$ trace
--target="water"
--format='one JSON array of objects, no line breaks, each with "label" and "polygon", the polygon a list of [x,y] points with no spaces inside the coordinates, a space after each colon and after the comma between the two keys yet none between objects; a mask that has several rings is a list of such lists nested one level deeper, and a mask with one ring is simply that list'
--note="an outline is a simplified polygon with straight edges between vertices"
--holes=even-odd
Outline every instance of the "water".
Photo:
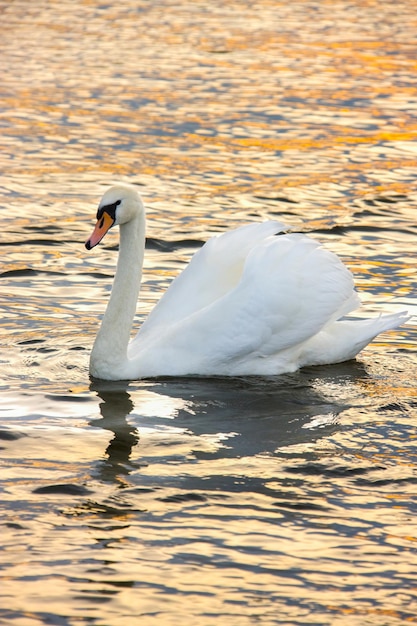
[{"label": "water", "polygon": [[93,624],[97,626],[251,624],[387,626],[417,622],[416,565],[416,321],[380,337],[354,362],[305,370],[277,378],[159,380],[108,384],[88,380],[88,354],[108,297],[116,256],[116,234],[89,254],[82,245],[93,225],[97,202],[105,188],[118,179],[140,184],[149,211],[148,242],[138,324],[191,255],[210,234],[248,222],[277,217],[321,240],[344,259],[354,273],[366,313],[415,308],[416,172],[415,6],[407,2],[220,2],[122,1],[104,4],[97,1],[0,2],[2,20],[1,143],[0,163],[2,287],[0,336],[1,540],[0,624],[17,626]]}]

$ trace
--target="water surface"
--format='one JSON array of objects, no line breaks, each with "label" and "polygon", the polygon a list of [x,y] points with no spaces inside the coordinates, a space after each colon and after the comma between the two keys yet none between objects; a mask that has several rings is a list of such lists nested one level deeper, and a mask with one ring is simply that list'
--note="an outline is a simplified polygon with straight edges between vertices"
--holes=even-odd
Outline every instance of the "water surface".
[{"label": "water surface", "polygon": [[83,245],[93,225],[97,203],[105,188],[119,179],[139,184],[148,209],[148,239],[138,325],[179,270],[210,235],[247,222],[278,218],[322,241],[341,256],[354,273],[367,315],[403,309],[415,312],[417,173],[415,60],[417,20],[412,2],[219,2],[71,1],[0,2],[2,21],[0,172],[1,247],[0,404],[1,545],[0,623],[8,626],[65,625],[129,626],[133,624],[240,625],[396,626],[417,621],[416,566],[416,320],[379,338],[353,362],[269,378],[203,378],[103,383],[88,379],[88,354],[108,298],[117,252],[117,233],[88,254]]}]

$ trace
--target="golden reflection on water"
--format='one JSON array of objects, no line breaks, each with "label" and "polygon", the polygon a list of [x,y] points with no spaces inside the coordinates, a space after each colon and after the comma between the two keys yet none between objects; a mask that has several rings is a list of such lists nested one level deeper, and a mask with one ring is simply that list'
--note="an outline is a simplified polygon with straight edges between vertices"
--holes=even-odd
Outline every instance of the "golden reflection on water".
[{"label": "golden reflection on water", "polygon": [[[95,3],[60,4],[51,24],[47,4],[31,19],[25,2],[3,8],[9,25],[5,35],[9,55],[5,81],[10,90],[5,101],[8,123],[3,140],[13,149],[16,138],[24,137],[34,149],[9,166],[16,176],[30,172],[37,175],[99,173],[103,176],[149,175],[157,180],[173,177],[172,160],[175,153],[175,178],[189,177],[210,197],[236,192],[259,192],[289,188],[326,191],[326,186],[340,180],[346,191],[354,181],[356,198],[370,189],[365,179],[378,167],[380,192],[408,193],[416,163],[415,151],[407,152],[416,132],[413,74],[416,66],[413,51],[405,42],[413,39],[413,10],[404,2],[398,15],[390,14],[390,37],[382,36],[387,25],[371,4],[352,14],[346,7],[340,7],[346,37],[328,22],[329,5],[301,4],[291,8],[263,1],[262,9],[240,4],[204,11],[199,7],[191,17],[188,6],[159,3],[134,5],[124,2],[101,11]],[[305,12],[316,15],[300,38],[296,19],[305,24]]]},{"label": "golden reflection on water", "polygon": [[178,624],[312,624],[393,626],[416,621],[415,562],[415,392],[416,388],[415,321],[373,343],[356,363],[308,370],[276,381],[152,381],[112,387],[89,385],[87,355],[107,300],[115,262],[116,234],[88,257],[83,247],[103,188],[119,178],[140,184],[148,208],[149,236],[138,324],[193,252],[212,234],[245,222],[278,217],[296,229],[311,233],[341,255],[353,271],[368,312],[405,308],[415,311],[416,171],[416,12],[412,3],[339,2],[175,2],[171,1],[100,3],[96,0],[15,2],[0,1],[2,37],[0,168],[2,287],[0,338],[2,516],[1,523],[3,575],[0,587],[0,624],[22,626],[37,624]]}]

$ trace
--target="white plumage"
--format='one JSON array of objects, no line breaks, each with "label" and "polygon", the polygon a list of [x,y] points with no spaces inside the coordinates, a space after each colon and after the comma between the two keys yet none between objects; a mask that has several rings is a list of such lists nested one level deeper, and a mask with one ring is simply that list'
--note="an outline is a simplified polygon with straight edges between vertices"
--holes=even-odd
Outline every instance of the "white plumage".
[{"label": "white plumage", "polygon": [[299,234],[281,234],[287,226],[275,221],[246,225],[211,239],[195,254],[186,268],[170,285],[133,340],[129,340],[140,284],[145,241],[145,209],[134,186],[119,184],[105,193],[99,207],[97,226],[85,246],[89,249],[96,245],[113,224],[120,225],[120,248],[116,274],[109,303],[91,354],[90,371],[94,377],[112,380],[164,376],[207,375],[271,375],[294,371],[302,366],[340,362],[352,358],[380,332],[397,327],[409,318],[403,312],[362,320],[339,320],[361,304],[354,288],[352,275],[337,256],[309,237]]}]

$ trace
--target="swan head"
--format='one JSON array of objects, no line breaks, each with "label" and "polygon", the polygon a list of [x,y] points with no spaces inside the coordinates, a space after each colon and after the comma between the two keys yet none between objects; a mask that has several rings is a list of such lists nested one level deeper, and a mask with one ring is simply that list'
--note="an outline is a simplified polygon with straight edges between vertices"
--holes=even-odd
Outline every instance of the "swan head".
[{"label": "swan head", "polygon": [[144,207],[138,192],[135,186],[125,183],[121,183],[112,187],[105,192],[99,204],[97,212],[97,222],[93,232],[84,244],[89,251],[100,242],[111,227],[115,225],[122,225],[136,218],[144,211]]}]

